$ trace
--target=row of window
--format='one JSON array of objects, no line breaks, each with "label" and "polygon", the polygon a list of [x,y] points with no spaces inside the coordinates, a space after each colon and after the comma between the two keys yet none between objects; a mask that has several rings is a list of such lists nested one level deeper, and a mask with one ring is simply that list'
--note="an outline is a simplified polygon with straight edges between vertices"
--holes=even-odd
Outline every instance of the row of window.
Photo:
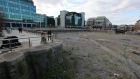
[{"label": "row of window", "polygon": [[24,9],[29,10],[34,10],[35,12],[36,6],[35,8],[34,4],[29,4],[22,2],[24,3],[12,2],[0,1],[0,5],[4,7],[11,7]]},{"label": "row of window", "polygon": [[36,13],[36,8],[33,3],[28,1],[29,0],[0,0],[0,11],[3,11],[4,15],[5,13],[5,18],[12,20],[24,20],[22,19],[34,20],[38,22],[45,20],[44,19],[44,17],[40,15],[35,15]]},{"label": "row of window", "polygon": [[25,11],[29,10],[28,11],[36,13],[36,8],[30,8],[28,9],[24,8],[20,8],[20,6],[13,7],[9,6],[4,6],[0,5],[0,8],[4,10],[8,9],[12,9],[23,10],[27,10]]},{"label": "row of window", "polygon": [[1,5],[2,4],[12,3],[16,4],[15,3],[19,4],[19,3],[23,5],[25,4],[26,6],[30,5],[34,5],[35,4],[31,1],[27,0],[0,0]]},{"label": "row of window", "polygon": [[16,9],[6,9],[2,10],[3,12],[3,13],[7,14],[5,13],[10,14],[17,14],[24,15],[28,15],[32,16],[33,15],[37,13],[35,13],[30,11],[22,10],[21,11]]},{"label": "row of window", "polygon": [[[30,4],[30,7],[25,6],[21,5],[23,6],[18,6],[14,4],[9,3],[11,4],[7,6],[5,6],[6,2],[5,1],[7,0],[3,1],[1,0],[0,3],[0,11],[4,11],[2,12],[5,13],[6,17],[8,14],[14,14],[27,15],[25,16],[30,15],[31,16],[35,14],[36,14],[36,8],[33,4],[32,7]],[[14,17],[10,17],[13,18],[20,18],[16,16],[12,16]],[[2,5],[3,4],[5,5]]]},{"label": "row of window", "polygon": [[44,21],[44,17],[40,16],[42,17],[35,16],[37,15],[32,16],[26,15],[13,14],[5,14],[5,18],[7,19],[14,20],[24,20],[22,19],[32,20],[36,22],[40,22],[41,20],[41,22]]},{"label": "row of window", "polygon": [[36,22],[41,22],[39,21],[43,22],[44,18],[44,16],[40,15],[35,15],[35,18]]}]

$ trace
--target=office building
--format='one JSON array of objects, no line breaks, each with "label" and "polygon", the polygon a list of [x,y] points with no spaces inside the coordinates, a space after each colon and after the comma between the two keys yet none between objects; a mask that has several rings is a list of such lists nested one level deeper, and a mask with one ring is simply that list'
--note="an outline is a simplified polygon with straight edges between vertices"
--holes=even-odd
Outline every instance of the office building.
[{"label": "office building", "polygon": [[112,28],[112,24],[109,20],[109,19],[104,16],[99,16],[95,18],[92,18],[88,19],[87,24],[87,26],[92,26],[94,28],[107,29],[108,29]]},{"label": "office building", "polygon": [[31,0],[0,0],[0,13],[4,14],[4,20],[5,18],[4,25],[4,26],[11,27],[31,27],[38,26],[38,24],[43,26],[47,26],[44,24],[48,24],[45,21],[47,20],[46,15],[38,14],[36,12],[36,6],[35,6],[33,1]]},{"label": "office building", "polygon": [[90,18],[87,20],[87,24],[85,25],[89,26],[93,26],[95,23],[95,18]]},{"label": "office building", "polygon": [[79,13],[75,12],[70,12],[63,10],[64,11],[60,11],[60,15],[54,20],[57,21],[56,26],[58,26],[62,28],[80,28],[84,27],[85,21],[85,13],[83,12]]},{"label": "office building", "polygon": [[53,16],[48,16],[47,19],[47,26],[51,28],[54,27],[55,27],[55,20]]}]

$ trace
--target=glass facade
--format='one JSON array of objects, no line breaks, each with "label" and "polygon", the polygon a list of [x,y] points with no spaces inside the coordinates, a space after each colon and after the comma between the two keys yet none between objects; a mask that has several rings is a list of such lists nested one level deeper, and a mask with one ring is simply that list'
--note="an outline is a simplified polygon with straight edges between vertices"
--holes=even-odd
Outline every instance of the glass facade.
[{"label": "glass facade", "polygon": [[5,14],[5,18],[9,20],[34,20],[34,16],[36,13],[36,8],[31,0],[0,0],[0,6],[3,14],[4,13]]},{"label": "glass facade", "polygon": [[55,19],[56,21],[55,26],[58,26],[62,28],[83,28],[85,23],[85,13],[83,12],[78,13],[76,12],[71,12],[64,10],[62,11],[60,11],[60,15]]},{"label": "glass facade", "polygon": [[7,22],[7,23],[11,23],[12,22],[17,23],[21,22],[25,24],[26,23],[30,24],[33,23],[35,24],[36,23],[38,24],[39,22],[42,23],[45,21],[46,21],[46,17],[47,17],[46,15],[36,14],[36,7],[33,2],[32,0],[0,0],[0,12],[4,14],[4,17]]},{"label": "glass facade", "polygon": [[72,26],[81,26],[82,24],[82,15],[79,13],[74,12],[70,12],[66,14],[65,19],[65,25]]},{"label": "glass facade", "polygon": [[36,14],[34,17],[34,22],[44,22],[44,20],[46,16],[47,15]]}]

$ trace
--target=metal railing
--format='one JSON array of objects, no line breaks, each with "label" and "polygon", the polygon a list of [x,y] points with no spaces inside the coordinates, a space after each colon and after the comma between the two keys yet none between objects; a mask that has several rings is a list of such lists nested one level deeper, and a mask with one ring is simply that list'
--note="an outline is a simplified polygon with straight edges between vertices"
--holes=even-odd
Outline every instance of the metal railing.
[{"label": "metal railing", "polygon": [[[50,42],[53,43],[55,38],[55,35],[53,34],[51,35],[39,36],[33,37],[19,38],[3,39],[5,38],[1,39],[0,40],[1,44],[0,45],[0,54],[6,52],[10,51],[13,52],[11,51],[18,49],[16,48],[21,48],[22,49],[23,48],[24,50],[24,47],[29,48],[43,44],[50,43]],[[43,38],[45,38],[45,41],[43,41],[47,43],[43,43],[42,37]],[[32,44],[37,43],[34,45]],[[4,42],[5,40],[5,44]],[[15,40],[17,41],[14,41]]]}]

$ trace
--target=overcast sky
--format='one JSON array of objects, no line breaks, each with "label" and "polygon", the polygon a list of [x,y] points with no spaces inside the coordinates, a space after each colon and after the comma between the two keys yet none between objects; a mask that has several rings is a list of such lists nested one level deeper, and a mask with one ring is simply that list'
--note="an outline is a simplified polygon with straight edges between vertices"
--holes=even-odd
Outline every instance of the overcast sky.
[{"label": "overcast sky", "polygon": [[65,10],[79,12],[85,12],[86,14],[86,19],[91,18],[89,17],[105,16],[114,24],[133,24],[138,20],[140,19],[140,0],[34,0],[34,2],[37,8],[37,13],[47,14],[48,16],[52,16],[57,17],[60,13],[61,10]]}]

